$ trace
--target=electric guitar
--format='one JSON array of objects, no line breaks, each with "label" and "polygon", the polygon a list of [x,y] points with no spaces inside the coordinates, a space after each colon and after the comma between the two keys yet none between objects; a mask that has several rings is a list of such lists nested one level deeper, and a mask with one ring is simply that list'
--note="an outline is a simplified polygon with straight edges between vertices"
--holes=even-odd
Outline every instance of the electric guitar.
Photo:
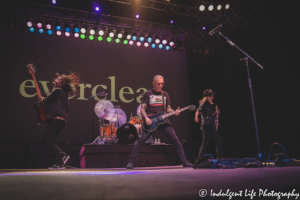
[{"label": "electric guitar", "polygon": [[218,129],[218,127],[219,115],[217,111],[218,111],[218,107],[216,104],[215,108],[216,110],[217,115],[216,113],[215,122],[215,127],[217,131]]},{"label": "electric guitar", "polygon": [[[142,127],[145,131],[149,132],[152,132],[156,130],[160,124],[163,124],[167,122],[165,119],[170,116],[174,115],[175,113],[175,111],[168,113],[161,112],[156,115],[150,116],[148,116],[152,123],[151,125],[147,125],[144,119],[143,122]],[[180,111],[184,111],[185,110],[190,109],[191,111],[196,109],[196,106],[194,105],[190,105],[181,109],[180,110]]]},{"label": "electric guitar", "polygon": [[[35,109],[36,109],[38,113],[38,117],[37,118],[38,124],[42,123],[46,121],[47,121],[47,119],[45,115],[45,112],[47,105],[45,105],[41,106],[39,103],[35,103]],[[33,79],[34,83],[37,93],[38,97],[41,98],[42,98],[42,96],[35,77],[35,72],[36,70],[33,64],[27,64],[27,66],[29,70],[29,74],[31,74]]]}]

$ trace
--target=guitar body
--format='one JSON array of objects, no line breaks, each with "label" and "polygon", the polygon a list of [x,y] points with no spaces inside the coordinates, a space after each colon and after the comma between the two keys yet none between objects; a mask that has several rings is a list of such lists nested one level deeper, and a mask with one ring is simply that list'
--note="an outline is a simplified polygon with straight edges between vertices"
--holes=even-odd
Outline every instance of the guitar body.
[{"label": "guitar body", "polygon": [[45,112],[47,105],[41,106],[37,103],[35,103],[34,106],[38,113],[37,121],[39,124],[43,123],[47,121],[47,119],[45,115]]},{"label": "guitar body", "polygon": [[156,130],[160,124],[163,124],[167,122],[166,120],[161,117],[161,116],[166,113],[161,112],[156,115],[151,116],[147,116],[149,117],[150,120],[151,118],[152,123],[151,125],[147,125],[145,122],[145,120],[143,120],[142,128],[146,131],[148,132],[152,132]]}]

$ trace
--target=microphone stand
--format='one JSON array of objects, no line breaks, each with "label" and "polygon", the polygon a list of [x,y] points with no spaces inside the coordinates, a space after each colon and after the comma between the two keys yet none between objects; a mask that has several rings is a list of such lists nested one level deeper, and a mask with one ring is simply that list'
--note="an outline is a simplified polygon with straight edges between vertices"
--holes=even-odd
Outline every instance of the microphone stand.
[{"label": "microphone stand", "polygon": [[262,158],[260,146],[259,140],[258,131],[257,123],[255,110],[254,101],[252,89],[252,87],[250,75],[248,64],[248,60],[250,60],[253,62],[262,69],[264,68],[251,57],[245,52],[241,49],[234,43],[226,37],[220,32],[219,31],[219,35],[223,37],[230,45],[235,47],[245,55],[247,57],[245,57],[239,60],[241,61],[245,61],[246,69],[247,67],[248,78],[248,82],[250,91],[252,106],[254,120],[255,126],[256,135],[257,143],[258,152],[257,154],[257,158],[261,159]]},{"label": "microphone stand", "polygon": [[101,92],[90,97],[88,98],[93,98],[93,104],[92,102],[93,109],[91,110],[93,110],[92,113],[92,141],[94,137],[94,115],[96,114],[94,114],[95,98],[94,97],[98,96],[99,94],[101,97],[106,96],[106,94],[104,90],[103,92]]}]

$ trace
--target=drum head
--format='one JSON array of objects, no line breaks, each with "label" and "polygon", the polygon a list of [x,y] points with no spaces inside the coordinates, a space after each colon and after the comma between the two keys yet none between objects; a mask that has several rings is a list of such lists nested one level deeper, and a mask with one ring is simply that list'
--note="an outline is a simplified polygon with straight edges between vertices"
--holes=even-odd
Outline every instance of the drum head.
[{"label": "drum head", "polygon": [[120,144],[129,144],[134,143],[134,141],[138,138],[137,131],[136,127],[129,123],[124,123],[121,127],[119,127],[117,131],[117,135]]}]

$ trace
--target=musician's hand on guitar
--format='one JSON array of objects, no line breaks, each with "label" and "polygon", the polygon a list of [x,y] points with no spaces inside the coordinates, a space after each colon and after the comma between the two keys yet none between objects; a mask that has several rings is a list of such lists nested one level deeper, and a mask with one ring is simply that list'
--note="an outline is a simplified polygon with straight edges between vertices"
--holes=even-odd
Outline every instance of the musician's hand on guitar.
[{"label": "musician's hand on guitar", "polygon": [[145,120],[147,125],[151,125],[152,123],[152,121],[147,117]]},{"label": "musician's hand on guitar", "polygon": [[181,112],[179,107],[178,107],[175,112],[175,115],[178,116]]},{"label": "musician's hand on guitar", "polygon": [[199,122],[199,118],[197,117],[193,120],[197,123]]},{"label": "musician's hand on guitar", "polygon": [[40,104],[44,99],[44,97],[38,97],[37,99]]}]

